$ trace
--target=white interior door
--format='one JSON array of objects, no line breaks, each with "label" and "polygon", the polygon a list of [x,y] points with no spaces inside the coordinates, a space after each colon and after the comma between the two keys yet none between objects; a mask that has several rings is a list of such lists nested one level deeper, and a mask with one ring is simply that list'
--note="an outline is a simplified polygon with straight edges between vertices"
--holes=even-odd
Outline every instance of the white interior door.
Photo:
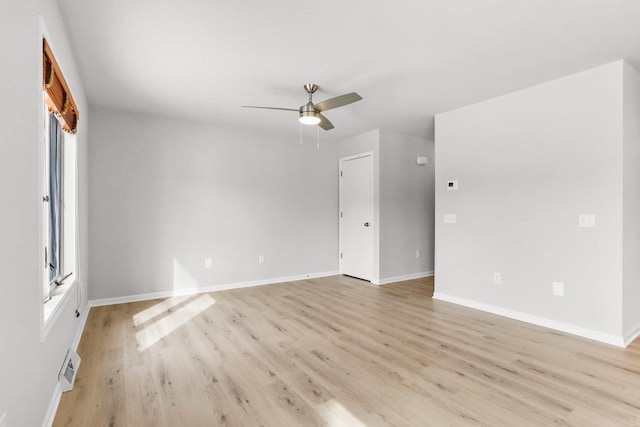
[{"label": "white interior door", "polygon": [[373,221],[373,158],[371,153],[340,159],[340,273],[371,281],[373,274],[373,232],[374,226]]}]

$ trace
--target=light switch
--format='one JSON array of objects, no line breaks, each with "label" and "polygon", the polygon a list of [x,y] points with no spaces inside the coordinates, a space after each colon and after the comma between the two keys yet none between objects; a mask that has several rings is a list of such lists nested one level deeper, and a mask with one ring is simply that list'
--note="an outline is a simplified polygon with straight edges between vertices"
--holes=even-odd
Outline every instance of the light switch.
[{"label": "light switch", "polygon": [[210,258],[206,258],[204,262],[205,268],[206,269],[211,269],[212,267],[212,259]]},{"label": "light switch", "polygon": [[455,224],[456,222],[456,215],[454,214],[444,214],[444,223],[451,224]]}]

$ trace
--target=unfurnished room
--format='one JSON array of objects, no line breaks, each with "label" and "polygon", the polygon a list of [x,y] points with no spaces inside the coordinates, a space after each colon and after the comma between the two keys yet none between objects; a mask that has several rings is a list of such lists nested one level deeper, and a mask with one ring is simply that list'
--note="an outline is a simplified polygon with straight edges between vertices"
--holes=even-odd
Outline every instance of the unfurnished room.
[{"label": "unfurnished room", "polygon": [[0,5],[0,117],[3,132],[0,159],[2,297],[0,308],[0,427],[421,426],[640,426],[640,2],[633,0],[403,0],[391,2],[330,1],[3,0]]}]

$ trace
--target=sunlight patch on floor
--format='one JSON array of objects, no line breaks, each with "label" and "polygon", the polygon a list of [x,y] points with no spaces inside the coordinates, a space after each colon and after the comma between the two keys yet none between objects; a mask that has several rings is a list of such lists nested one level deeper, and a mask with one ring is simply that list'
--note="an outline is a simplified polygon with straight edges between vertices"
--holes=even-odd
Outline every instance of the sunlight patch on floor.
[{"label": "sunlight patch on floor", "polygon": [[329,427],[366,427],[367,425],[359,420],[356,416],[339,402],[334,399],[325,403],[320,407],[319,411],[322,416],[328,423]]},{"label": "sunlight patch on floor", "polygon": [[138,313],[133,316],[133,324],[137,327],[153,319],[154,318],[163,314],[172,308],[178,305],[192,297],[190,296],[179,296],[167,299],[153,306]]},{"label": "sunlight patch on floor", "polygon": [[136,337],[138,352],[141,353],[148,349],[204,311],[215,304],[215,300],[208,294],[202,294],[197,298],[154,322],[150,324],[140,331],[136,333]]}]

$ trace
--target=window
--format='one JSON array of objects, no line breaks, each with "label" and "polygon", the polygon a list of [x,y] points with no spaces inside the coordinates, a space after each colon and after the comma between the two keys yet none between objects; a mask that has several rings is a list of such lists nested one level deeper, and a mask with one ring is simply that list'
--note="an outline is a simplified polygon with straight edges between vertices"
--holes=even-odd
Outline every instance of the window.
[{"label": "window", "polygon": [[44,282],[44,298],[45,302],[51,299],[61,285],[65,284],[76,270],[76,235],[75,214],[76,200],[75,169],[76,151],[74,135],[63,132],[59,123],[54,114],[47,111],[45,115],[45,185],[44,207],[43,212],[45,228],[44,267],[45,273]]},{"label": "window", "polygon": [[42,199],[45,203],[46,244],[45,249],[45,270],[48,274],[45,284],[45,302],[49,299],[54,288],[64,281],[63,271],[64,257],[64,240],[63,213],[61,209],[64,201],[63,197],[64,141],[64,136],[59,123],[53,113],[48,113],[45,122],[45,151],[46,155],[45,166],[45,189],[49,193]]},{"label": "window", "polygon": [[43,109],[44,125],[43,134],[44,138],[43,191],[43,267],[42,281],[43,309],[43,321],[46,335],[46,326],[77,277],[77,235],[76,212],[76,135],[78,116],[77,108],[47,41],[43,39]]}]

